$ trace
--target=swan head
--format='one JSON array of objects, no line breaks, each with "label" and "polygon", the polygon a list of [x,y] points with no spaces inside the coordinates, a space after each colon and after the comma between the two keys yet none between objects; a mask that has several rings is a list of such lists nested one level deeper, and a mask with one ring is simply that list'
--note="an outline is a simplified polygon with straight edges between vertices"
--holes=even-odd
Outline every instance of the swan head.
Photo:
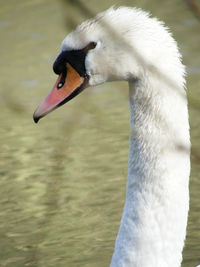
[{"label": "swan head", "polygon": [[85,22],[80,25],[72,32],[66,36],[61,45],[61,51],[54,63],[53,68],[55,73],[59,76],[51,92],[44,101],[34,113],[34,121],[36,122],[50,112],[68,101],[78,94],[88,86],[95,86],[108,81],[123,80],[127,81],[141,79],[158,70],[168,75],[172,80],[176,80],[180,85],[184,83],[184,68],[180,60],[180,55],[176,43],[162,22],[150,17],[148,13],[140,9],[124,7],[115,9],[111,8],[99,14],[94,18]]}]

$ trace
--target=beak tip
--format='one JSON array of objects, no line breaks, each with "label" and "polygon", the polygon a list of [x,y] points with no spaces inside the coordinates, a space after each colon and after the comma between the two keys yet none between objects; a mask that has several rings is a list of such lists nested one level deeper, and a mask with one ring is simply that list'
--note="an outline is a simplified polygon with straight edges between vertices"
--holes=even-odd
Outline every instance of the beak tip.
[{"label": "beak tip", "polygon": [[38,123],[39,119],[40,121],[40,116],[37,116],[34,112],[33,117],[33,119],[35,123]]}]

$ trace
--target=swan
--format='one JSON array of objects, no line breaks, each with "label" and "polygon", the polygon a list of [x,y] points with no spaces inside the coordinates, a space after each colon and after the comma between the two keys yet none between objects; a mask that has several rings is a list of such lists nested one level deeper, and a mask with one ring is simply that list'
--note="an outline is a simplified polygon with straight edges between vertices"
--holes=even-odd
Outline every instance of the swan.
[{"label": "swan", "polygon": [[60,53],[54,63],[53,68],[58,77],[53,89],[34,113],[34,121],[37,122],[48,113],[67,102],[89,86],[95,86],[108,81],[126,80],[129,85],[130,125],[130,142],[126,196],[121,222],[110,266],[115,267],[180,267],[182,260],[182,253],[186,232],[189,203],[190,147],[190,141],[185,80],[185,68],[181,61],[181,56],[176,42],[163,22],[151,17],[149,13],[140,9],[125,7],[114,8],[112,7],[80,25],[63,40]]}]

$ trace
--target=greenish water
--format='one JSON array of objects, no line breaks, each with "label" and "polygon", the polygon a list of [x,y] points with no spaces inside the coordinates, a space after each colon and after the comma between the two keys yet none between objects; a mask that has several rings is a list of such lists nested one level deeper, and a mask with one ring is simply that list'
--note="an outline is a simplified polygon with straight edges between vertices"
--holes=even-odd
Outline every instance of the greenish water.
[{"label": "greenish water", "polygon": [[[127,170],[129,125],[128,92],[127,83],[114,83],[87,90],[73,101],[51,114],[37,125],[32,122],[32,113],[51,87],[55,80],[55,76],[52,71],[52,64],[58,52],[62,40],[72,27],[88,17],[85,11],[75,5],[75,1],[66,1],[44,0],[10,0],[4,1],[0,0],[0,103],[0,152],[0,266],[15,267],[29,266],[46,267],[55,266],[59,267],[68,266],[100,267],[109,265],[120,220],[124,201]],[[185,2],[180,0],[168,1],[135,1],[87,0],[87,6],[91,13],[96,13],[116,3],[125,5],[141,7],[151,11],[154,15],[165,21],[170,27],[179,43],[184,62],[188,67],[188,76],[187,81],[189,99],[191,138],[193,147],[192,160],[192,170],[190,183],[191,201],[186,244],[184,251],[183,267],[197,266],[200,262],[200,138],[200,23],[191,12]]]}]

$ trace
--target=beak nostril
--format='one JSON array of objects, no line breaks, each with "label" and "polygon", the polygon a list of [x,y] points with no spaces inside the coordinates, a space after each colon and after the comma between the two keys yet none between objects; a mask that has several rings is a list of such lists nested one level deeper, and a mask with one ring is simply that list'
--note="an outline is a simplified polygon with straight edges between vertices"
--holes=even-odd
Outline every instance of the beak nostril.
[{"label": "beak nostril", "polygon": [[65,68],[62,73],[61,78],[57,86],[57,89],[61,89],[65,83],[65,81],[67,74],[67,69]]},{"label": "beak nostril", "polygon": [[61,86],[65,85],[61,82],[59,82],[57,88],[59,89],[63,87]]}]

